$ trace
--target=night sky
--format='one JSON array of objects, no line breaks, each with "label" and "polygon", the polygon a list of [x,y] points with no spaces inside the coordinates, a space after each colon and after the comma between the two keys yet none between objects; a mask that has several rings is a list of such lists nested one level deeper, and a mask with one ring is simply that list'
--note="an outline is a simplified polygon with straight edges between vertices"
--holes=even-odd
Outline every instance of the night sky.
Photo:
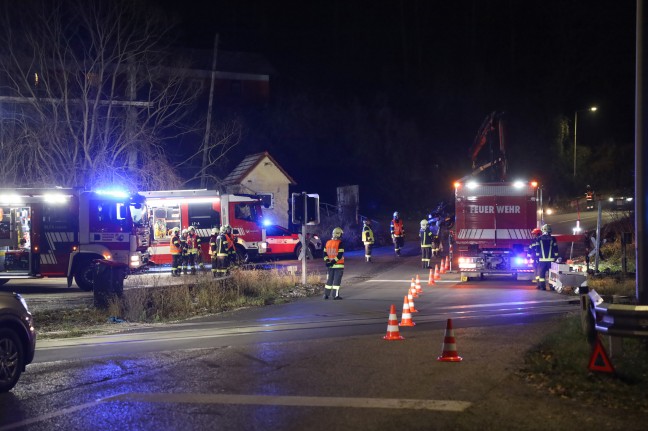
[{"label": "night sky", "polygon": [[[359,183],[362,190],[390,190],[375,186],[376,182],[401,183],[409,189],[420,184],[425,201],[444,199],[453,180],[470,172],[468,150],[483,119],[492,111],[506,111],[510,134],[508,146],[510,173],[542,177],[550,176],[545,166],[554,163],[547,150],[552,135],[551,126],[561,115],[571,125],[575,111],[595,105],[600,108],[596,114],[579,113],[578,142],[596,152],[597,147],[618,145],[626,155],[634,137],[635,1],[528,1],[500,0],[447,1],[425,0],[322,1],[252,0],[193,2],[188,4],[163,0],[157,2],[181,21],[179,39],[188,46],[210,48],[216,31],[220,36],[220,49],[263,53],[278,73],[270,78],[274,106],[301,96],[317,107],[317,119],[306,125],[303,118],[296,119],[293,132],[277,132],[277,125],[250,132],[247,143],[231,156],[233,164],[250,152],[268,150],[299,183],[297,188],[331,197],[336,185]],[[385,140],[381,117],[398,124],[398,143],[375,145],[363,142],[362,133],[348,128],[331,111],[343,112],[350,104],[367,110]],[[558,194],[576,191],[588,178],[566,186],[559,173],[543,179]],[[336,184],[322,180],[331,169],[339,170]],[[349,152],[350,134],[359,142],[357,151]],[[368,200],[379,199],[380,193],[368,193]],[[367,210],[382,210],[381,205],[369,204]],[[398,198],[392,196],[388,203],[399,206]],[[622,173],[630,185],[632,176]],[[332,121],[326,131],[326,118]],[[312,156],[306,164],[303,157]]]}]

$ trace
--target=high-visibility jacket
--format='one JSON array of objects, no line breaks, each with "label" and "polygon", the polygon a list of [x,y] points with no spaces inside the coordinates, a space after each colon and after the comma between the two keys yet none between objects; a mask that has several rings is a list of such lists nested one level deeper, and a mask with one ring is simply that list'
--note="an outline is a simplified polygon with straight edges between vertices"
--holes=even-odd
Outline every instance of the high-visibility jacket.
[{"label": "high-visibility jacket", "polygon": [[177,235],[173,235],[170,241],[170,254],[174,255],[178,255],[182,253],[182,244],[181,244],[179,235],[175,234]]},{"label": "high-visibility jacket", "polygon": [[556,239],[550,235],[543,235],[538,238],[537,243],[534,247],[536,255],[536,260],[542,262],[551,262],[555,261],[558,257],[558,247]]},{"label": "high-visibility jacket", "polygon": [[334,262],[331,268],[344,268],[344,250],[342,242],[340,239],[329,239],[325,245],[324,258]]},{"label": "high-visibility jacket", "polygon": [[231,255],[237,254],[236,253],[235,241],[233,235],[229,234],[225,234],[225,236],[228,246],[228,253]]},{"label": "high-visibility jacket", "polygon": [[228,244],[227,239],[225,234],[221,234],[217,237],[216,242],[215,253],[217,257],[225,257],[229,255]]},{"label": "high-visibility jacket", "polygon": [[365,225],[364,227],[363,225],[362,236],[362,242],[366,244],[372,244],[375,242],[374,237],[374,235],[372,230],[369,225]]},{"label": "high-visibility jacket", "polygon": [[187,241],[187,247],[188,251],[190,254],[194,254],[198,253],[198,249],[200,245],[201,240],[199,236],[196,234],[189,234],[188,233],[186,243]]},{"label": "high-visibility jacket", "polygon": [[211,235],[209,241],[209,254],[212,255],[216,255],[216,250],[218,234],[215,235]]},{"label": "high-visibility jacket", "polygon": [[393,219],[390,226],[391,234],[396,237],[399,237],[404,235],[404,230],[403,221],[400,219]]},{"label": "high-visibility jacket", "polygon": [[419,233],[420,243],[421,247],[425,248],[432,247],[433,243],[434,236],[435,236],[429,227],[429,226],[425,228],[421,228]]}]

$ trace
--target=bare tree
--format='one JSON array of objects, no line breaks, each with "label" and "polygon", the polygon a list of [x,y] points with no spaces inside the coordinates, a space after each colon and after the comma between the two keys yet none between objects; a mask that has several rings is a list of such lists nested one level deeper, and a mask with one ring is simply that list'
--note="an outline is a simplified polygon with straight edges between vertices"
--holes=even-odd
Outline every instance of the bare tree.
[{"label": "bare tree", "polygon": [[5,185],[32,185],[91,186],[108,183],[128,185],[132,188],[151,189],[177,186],[182,183],[164,150],[166,142],[188,132],[188,117],[201,85],[191,85],[184,73],[189,69],[180,64],[168,46],[171,27],[141,0],[58,0],[24,0],[19,2],[4,2],[0,15],[0,149],[3,155],[0,161],[0,181]]}]

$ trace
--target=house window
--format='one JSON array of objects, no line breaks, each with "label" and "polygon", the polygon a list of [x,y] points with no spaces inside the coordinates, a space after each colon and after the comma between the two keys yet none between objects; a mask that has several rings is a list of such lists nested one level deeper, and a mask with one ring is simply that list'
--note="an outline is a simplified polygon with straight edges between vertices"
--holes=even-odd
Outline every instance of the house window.
[{"label": "house window", "polygon": [[272,193],[257,193],[258,197],[262,200],[262,205],[264,209],[273,209],[274,207],[274,194]]}]

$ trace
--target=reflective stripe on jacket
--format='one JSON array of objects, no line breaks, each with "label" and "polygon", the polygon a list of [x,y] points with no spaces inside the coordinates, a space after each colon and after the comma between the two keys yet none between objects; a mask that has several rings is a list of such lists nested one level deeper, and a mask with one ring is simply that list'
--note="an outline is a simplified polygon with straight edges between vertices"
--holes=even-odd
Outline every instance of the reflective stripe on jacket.
[{"label": "reflective stripe on jacket", "polygon": [[424,228],[426,229],[421,229],[419,233],[421,247],[425,248],[428,247],[432,247],[433,243],[434,236],[432,232],[429,228]]},{"label": "reflective stripe on jacket", "polygon": [[542,235],[538,240],[534,248],[535,248],[537,260],[543,262],[551,262],[555,261],[558,257],[558,247],[555,238],[549,235]]},{"label": "reflective stripe on jacket", "polygon": [[173,235],[170,241],[170,253],[173,255],[177,255],[182,253],[182,243],[181,245],[180,239],[178,235]]},{"label": "reflective stripe on jacket", "polygon": [[364,226],[362,232],[362,242],[364,243],[373,244],[374,242],[374,236],[373,232],[369,226]]},{"label": "reflective stripe on jacket", "polygon": [[403,221],[400,219],[397,220],[395,219],[391,221],[391,234],[397,237],[401,236],[404,234],[404,230]]}]

